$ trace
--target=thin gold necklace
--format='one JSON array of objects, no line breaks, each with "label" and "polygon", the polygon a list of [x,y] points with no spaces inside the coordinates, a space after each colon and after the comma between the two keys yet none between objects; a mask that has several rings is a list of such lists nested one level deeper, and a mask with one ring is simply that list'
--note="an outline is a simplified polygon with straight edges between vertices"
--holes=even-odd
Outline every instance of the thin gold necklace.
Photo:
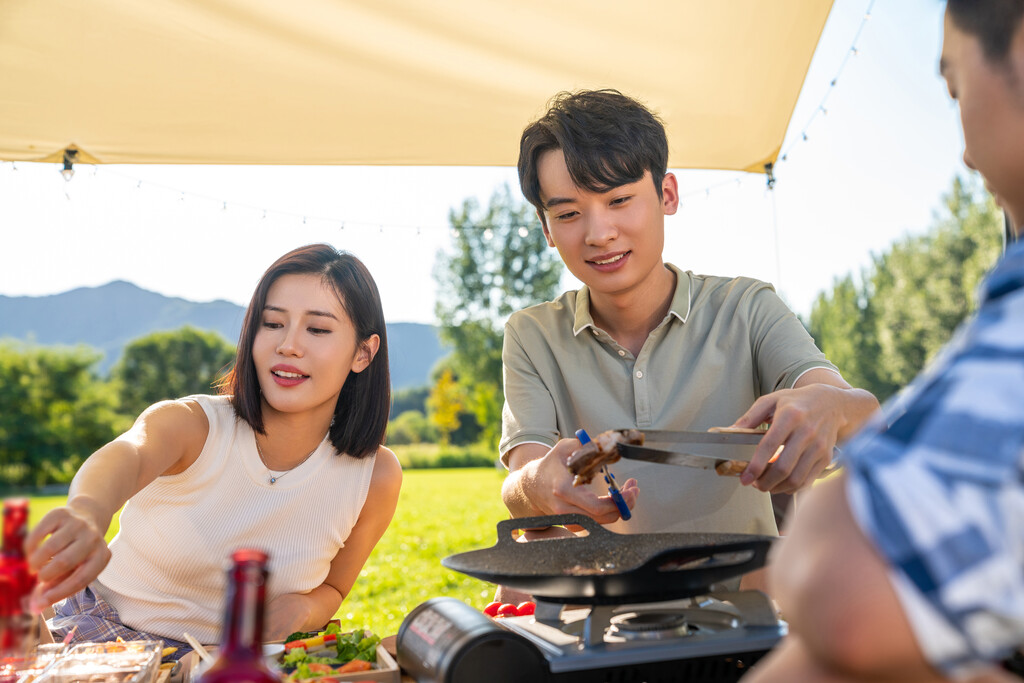
[{"label": "thin gold necklace", "polygon": [[308,453],[300,462],[280,474],[275,475],[273,470],[269,466],[266,461],[258,440],[254,434],[254,439],[256,446],[257,452],[261,462],[268,471],[269,475],[269,482],[272,486],[280,479],[307,461],[319,448],[323,440],[315,446],[313,450]]}]

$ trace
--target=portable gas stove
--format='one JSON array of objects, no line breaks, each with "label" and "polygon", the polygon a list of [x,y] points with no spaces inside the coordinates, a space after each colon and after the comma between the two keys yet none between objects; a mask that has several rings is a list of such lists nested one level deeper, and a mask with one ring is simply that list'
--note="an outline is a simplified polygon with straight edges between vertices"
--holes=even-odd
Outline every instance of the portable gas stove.
[{"label": "portable gas stove", "polygon": [[737,680],[788,631],[765,595],[757,591],[719,592],[677,600],[636,604],[580,606],[538,601],[536,615],[493,620],[455,599],[437,598],[421,605],[408,616],[398,634],[399,663],[420,683],[454,683],[518,681],[544,681],[555,683],[698,683]]},{"label": "portable gas stove", "polygon": [[[773,538],[738,534],[615,534],[579,514],[499,521],[495,546],[446,557],[442,563],[452,570],[532,594],[538,607],[534,616],[492,619],[460,601],[438,597],[419,606],[406,617],[398,634],[399,663],[421,683],[501,683],[505,681],[550,681],[554,683],[647,683],[735,681],[788,631],[765,594],[756,591],[725,592],[714,588],[762,566]],[[513,530],[555,525],[581,525],[588,534],[552,540],[516,542]]]}]

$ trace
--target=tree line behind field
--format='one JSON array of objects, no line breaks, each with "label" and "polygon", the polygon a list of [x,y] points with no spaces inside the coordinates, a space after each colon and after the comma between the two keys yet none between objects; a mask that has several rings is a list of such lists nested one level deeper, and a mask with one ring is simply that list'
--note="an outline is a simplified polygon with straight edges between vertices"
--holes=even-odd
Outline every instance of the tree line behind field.
[{"label": "tree line behind field", "polygon": [[[410,466],[486,464],[495,458],[503,398],[501,382],[502,324],[513,311],[556,297],[563,267],[556,253],[546,245],[532,207],[515,199],[506,186],[484,208],[471,198],[449,213],[454,243],[449,251],[439,252],[434,274],[439,286],[436,312],[442,341],[452,349],[432,370],[429,386],[394,391],[388,445],[440,444],[440,450],[414,446],[404,461]],[[853,385],[868,389],[883,401],[909,382],[950,337],[955,327],[974,309],[977,284],[1001,253],[1002,212],[974,181],[957,178],[929,232],[899,240],[861,272],[836,279],[830,291],[819,294],[806,324],[819,346]],[[108,377],[101,377],[97,369],[102,353],[89,347],[49,347],[0,340],[0,487],[23,487],[68,482],[84,458],[129,427],[136,415],[158,400],[209,392],[234,359],[234,345],[215,333],[185,327],[175,331],[150,334],[129,343]]]}]

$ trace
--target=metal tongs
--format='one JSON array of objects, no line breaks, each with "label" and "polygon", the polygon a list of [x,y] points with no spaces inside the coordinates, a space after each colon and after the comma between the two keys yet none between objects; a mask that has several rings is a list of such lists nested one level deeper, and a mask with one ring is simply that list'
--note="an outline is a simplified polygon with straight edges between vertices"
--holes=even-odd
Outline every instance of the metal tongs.
[{"label": "metal tongs", "polygon": [[[654,430],[644,431],[644,445],[617,444],[618,452],[623,459],[717,471],[721,475],[739,475],[750,461],[766,430],[734,428],[715,428],[706,432],[684,431],[662,431]],[[829,474],[840,466],[841,450],[834,448],[832,461],[818,477]]]},{"label": "metal tongs", "polygon": [[[608,486],[608,492],[619,510],[621,518],[625,521],[631,519],[631,512],[622,495],[615,481],[614,475],[608,470],[607,466],[602,466],[601,471],[605,481]],[[579,429],[574,433],[582,446],[591,441],[589,436],[584,429]]]}]

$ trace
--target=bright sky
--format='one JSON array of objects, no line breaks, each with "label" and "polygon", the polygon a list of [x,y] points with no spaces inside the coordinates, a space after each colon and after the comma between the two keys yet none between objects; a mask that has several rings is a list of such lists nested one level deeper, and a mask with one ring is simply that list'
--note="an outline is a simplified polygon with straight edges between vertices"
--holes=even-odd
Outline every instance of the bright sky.
[{"label": "bright sky", "polygon": [[[295,246],[324,240],[358,255],[376,276],[388,321],[434,322],[433,266],[437,250],[449,247],[448,210],[473,195],[483,202],[505,182],[519,192],[513,168],[80,166],[67,184],[55,164],[5,163],[0,164],[0,295],[47,295],[122,278],[159,293],[200,301],[226,299],[245,306],[260,275],[274,259]],[[854,39],[872,0],[836,0],[791,122],[773,194],[766,191],[763,175],[678,171],[684,201],[681,210],[667,221],[665,259],[686,269],[717,275],[748,275],[773,282],[796,312],[806,316],[819,292],[829,289],[835,277],[860,270],[897,238],[927,229],[956,173],[965,173],[957,112],[937,74],[943,5],[939,0],[876,0],[859,38]],[[834,87],[829,85],[849,56]],[[565,287],[579,286],[567,275]]]}]

